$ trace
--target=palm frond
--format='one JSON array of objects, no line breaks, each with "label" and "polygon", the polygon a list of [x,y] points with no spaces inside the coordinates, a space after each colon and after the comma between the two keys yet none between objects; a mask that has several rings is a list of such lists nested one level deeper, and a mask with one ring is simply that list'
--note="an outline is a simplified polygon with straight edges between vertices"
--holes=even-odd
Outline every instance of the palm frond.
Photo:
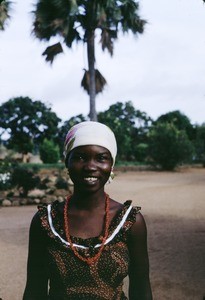
[{"label": "palm frond", "polygon": [[113,40],[117,38],[117,32],[116,30],[102,29],[100,42],[102,46],[102,48],[103,52],[106,48],[112,57],[113,53],[114,45]]},{"label": "palm frond", "polygon": [[123,32],[126,32],[130,30],[135,34],[139,33],[143,33],[144,27],[144,26],[147,22],[139,17],[138,13],[137,13],[139,9],[139,3],[135,1],[125,1],[125,3],[120,7],[121,11],[121,24]]},{"label": "palm frond", "polygon": [[[34,13],[33,32],[38,39],[45,40],[49,40],[53,36],[57,35],[62,36],[65,40],[66,45],[70,47],[70,42],[76,40],[78,41],[80,37],[76,29],[76,24],[78,17],[78,6],[76,0],[39,0],[36,6]],[[71,35],[72,38],[67,36]]]},{"label": "palm frond", "polygon": [[5,28],[6,19],[7,21],[10,17],[8,12],[10,7],[11,2],[9,1],[3,1],[1,0],[0,3],[0,30],[4,30]]},{"label": "palm frond", "polygon": [[[97,94],[103,91],[106,84],[107,84],[106,80],[103,76],[99,71],[100,70],[95,69],[95,78],[96,94]],[[90,75],[88,70],[84,69],[84,74],[83,78],[81,82],[81,85],[88,94],[89,95],[90,77]]]},{"label": "palm frond", "polygon": [[63,49],[60,43],[57,43],[53,45],[46,48],[46,50],[41,54],[46,56],[46,61],[50,62],[52,64],[53,61],[56,56],[57,54],[58,56],[58,54],[63,52]]}]

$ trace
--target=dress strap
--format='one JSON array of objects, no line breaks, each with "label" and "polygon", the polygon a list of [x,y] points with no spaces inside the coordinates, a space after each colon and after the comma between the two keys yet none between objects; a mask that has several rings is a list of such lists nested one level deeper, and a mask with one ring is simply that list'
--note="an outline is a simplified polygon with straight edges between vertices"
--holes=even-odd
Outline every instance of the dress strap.
[{"label": "dress strap", "polygon": [[106,240],[105,244],[109,243],[117,234],[123,226],[129,214],[132,209],[132,206],[130,205],[123,217],[120,223],[119,224],[108,239]]},{"label": "dress strap", "polygon": [[[130,205],[124,215],[121,221],[113,232],[107,239],[105,243],[105,245],[107,244],[114,239],[114,238],[118,233],[123,226],[126,221],[127,218],[129,214],[133,207]],[[51,213],[51,209],[52,207],[50,203],[47,207],[48,220],[49,224],[50,227],[53,234],[61,240],[61,242],[69,246],[70,246],[70,243],[63,239],[58,233],[55,229],[53,225],[52,217]],[[82,245],[81,245],[73,243],[74,247],[75,247],[83,249],[87,249],[90,248]],[[94,248],[97,248],[101,246],[101,243],[94,245]]]}]

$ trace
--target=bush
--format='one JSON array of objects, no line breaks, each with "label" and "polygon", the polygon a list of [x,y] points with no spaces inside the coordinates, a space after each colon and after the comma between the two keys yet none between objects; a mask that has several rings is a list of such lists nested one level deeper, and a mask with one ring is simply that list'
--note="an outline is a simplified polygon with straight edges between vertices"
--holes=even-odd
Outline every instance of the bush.
[{"label": "bush", "polygon": [[44,140],[41,146],[40,147],[40,157],[44,164],[45,163],[57,163],[59,161],[60,157],[60,153],[59,146],[54,144],[54,142],[50,140],[44,139]]},{"label": "bush", "polygon": [[4,173],[0,173],[0,190],[8,190],[11,186],[11,175],[8,171],[6,174],[6,172]]},{"label": "bush", "polygon": [[68,183],[63,177],[59,176],[57,179],[57,180],[55,185],[57,189],[63,189],[67,190],[68,188]]},{"label": "bush", "polygon": [[135,149],[135,156],[137,161],[141,162],[145,162],[148,155],[148,148],[149,148],[148,144],[142,143],[141,143],[137,145]]},{"label": "bush", "polygon": [[4,190],[4,191],[9,189],[10,187],[11,189],[11,172],[12,168],[16,165],[9,157],[6,157],[4,160],[0,161],[0,190]]},{"label": "bush", "polygon": [[15,167],[17,168],[14,168],[11,178],[12,185],[16,186],[21,189],[21,196],[27,197],[28,191],[38,186],[40,182],[40,180],[39,176],[35,176],[33,170],[28,170],[30,169],[19,167]]},{"label": "bush", "polygon": [[163,123],[165,124],[159,123],[152,128],[149,133],[149,153],[150,157],[155,165],[159,165],[162,169],[167,170],[172,170],[181,163],[185,163],[191,159],[193,151],[193,147],[192,144],[188,138],[186,132],[183,130],[178,130],[173,124]]}]

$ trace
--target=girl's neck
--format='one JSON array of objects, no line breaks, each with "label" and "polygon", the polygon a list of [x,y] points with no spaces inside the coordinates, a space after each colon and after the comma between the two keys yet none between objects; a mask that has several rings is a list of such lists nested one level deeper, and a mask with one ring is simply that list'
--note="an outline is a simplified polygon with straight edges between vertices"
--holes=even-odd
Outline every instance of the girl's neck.
[{"label": "girl's neck", "polygon": [[76,209],[90,210],[95,209],[99,207],[104,207],[105,203],[105,193],[104,191],[100,191],[96,193],[91,193],[87,194],[83,193],[83,194],[74,191],[70,202],[71,206],[78,208]]}]

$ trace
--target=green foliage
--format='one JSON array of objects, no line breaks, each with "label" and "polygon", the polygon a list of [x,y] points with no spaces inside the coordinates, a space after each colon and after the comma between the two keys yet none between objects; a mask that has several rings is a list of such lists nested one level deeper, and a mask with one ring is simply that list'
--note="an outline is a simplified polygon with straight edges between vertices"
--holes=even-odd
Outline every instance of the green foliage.
[{"label": "green foliage", "polygon": [[148,135],[149,137],[149,153],[150,157],[155,165],[159,165],[162,169],[167,170],[172,170],[181,163],[187,162],[191,157],[193,152],[193,148],[192,144],[188,138],[186,132],[183,130],[178,130],[173,124],[165,123],[159,123],[153,126]]},{"label": "green foliage", "polygon": [[60,157],[60,153],[59,146],[55,144],[52,140],[44,139],[44,140],[41,146],[40,147],[40,156],[41,160],[45,163],[57,163],[59,161]]},{"label": "green foliage", "polygon": [[196,126],[196,139],[194,143],[195,149],[195,156],[196,154],[195,160],[198,162],[202,162],[205,167],[205,123],[204,123],[201,125]]},{"label": "green foliage", "polygon": [[12,187],[11,176],[11,171],[16,165],[16,163],[8,157],[7,157],[2,160],[0,160],[0,190],[7,190]]},{"label": "green foliage", "polygon": [[0,30],[4,30],[5,29],[5,25],[6,21],[10,18],[9,14],[9,10],[11,5],[11,2],[9,1],[4,0],[4,1],[1,0],[0,3]]},{"label": "green foliage", "polygon": [[3,189],[4,191],[9,189],[11,186],[11,174],[8,172],[0,172],[0,188],[1,192]]},{"label": "green foliage", "polygon": [[8,156],[6,157],[2,160],[0,160],[0,171],[1,173],[8,172],[14,167],[18,164]]},{"label": "green foliage", "polygon": [[27,97],[17,97],[10,100],[4,103],[0,107],[0,113],[1,117],[0,122],[0,129],[6,131],[9,136],[8,143],[8,147],[17,151],[25,154],[32,151],[34,146],[38,147],[42,142],[45,137],[49,137],[51,139],[57,139],[58,129],[58,124],[60,120],[52,110],[40,101],[33,101]]},{"label": "green foliage", "polygon": [[64,123],[60,129],[60,133],[61,131],[62,133],[67,134],[68,130],[73,126],[81,122],[86,121],[89,119],[87,118],[81,114],[70,118],[69,120],[64,122]]},{"label": "green foliage", "polygon": [[136,147],[135,154],[137,161],[141,162],[145,162],[148,156],[148,151],[149,145],[145,143],[139,143]]},{"label": "green foliage", "polygon": [[118,146],[118,155],[119,159],[124,160],[137,160],[138,152],[137,148],[139,144],[146,141],[147,137],[146,137],[148,129],[151,124],[152,120],[145,113],[135,109],[131,102],[122,103],[118,102],[115,104],[110,106],[108,110],[104,112],[99,113],[98,118],[99,122],[101,122],[105,124],[111,128],[115,134]]},{"label": "green foliage", "polygon": [[21,153],[26,154],[33,151],[34,147],[33,141],[29,135],[30,134],[23,134],[23,132],[20,132],[16,131],[10,138],[8,141],[7,145],[8,149],[12,149],[16,151]]},{"label": "green foliage", "polygon": [[11,175],[11,179],[12,185],[16,186],[21,190],[20,193],[21,196],[26,197],[28,193],[28,191],[33,189],[33,188],[37,187],[40,182],[40,178],[34,174],[33,170],[21,167],[22,166],[18,166],[14,168],[12,173]]},{"label": "green foliage", "polygon": [[156,121],[155,123],[166,123],[173,124],[179,130],[184,130],[191,141],[192,140],[195,138],[195,129],[191,123],[188,117],[179,111],[178,110],[176,111],[172,111],[160,116]]},{"label": "green foliage", "polygon": [[[145,113],[135,109],[132,102],[119,102],[110,106],[108,110],[99,113],[98,118],[99,122],[105,123],[113,130],[116,136],[118,147],[118,155],[117,160],[141,163],[147,163],[152,159],[153,163],[161,165],[155,155],[161,156],[161,160],[164,160],[163,164],[163,168],[168,169],[172,169],[176,160],[176,165],[187,161],[191,150],[190,143],[195,150],[192,157],[193,161],[205,164],[205,125],[197,126],[193,126],[187,117],[178,111],[171,112],[161,116],[153,123],[152,119]],[[39,101],[32,102],[30,98],[23,98],[21,97],[12,99],[0,106],[0,131],[4,130],[10,135],[6,146],[24,153],[31,152],[33,147],[37,150],[41,148],[41,158],[45,164],[41,166],[36,164],[34,165],[39,168],[44,167],[63,169],[65,164],[59,163],[60,154],[63,162],[63,147],[66,134],[73,125],[89,119],[81,114],[73,117],[61,124],[61,128],[57,126],[60,119]],[[10,184],[8,175],[2,175],[1,184]],[[0,173],[2,174],[10,172],[10,170],[1,171],[2,165],[0,165]],[[25,168],[33,167],[32,164],[20,165]],[[158,132],[153,135],[153,130],[157,131],[157,128],[162,128]],[[164,158],[165,153],[169,153],[169,159]],[[155,147],[151,146],[155,138]],[[157,143],[160,150],[155,150]],[[12,163],[10,159],[8,166]],[[184,150],[181,145],[184,143]],[[5,150],[1,152],[5,154]],[[154,123],[154,126],[150,129]]]}]

